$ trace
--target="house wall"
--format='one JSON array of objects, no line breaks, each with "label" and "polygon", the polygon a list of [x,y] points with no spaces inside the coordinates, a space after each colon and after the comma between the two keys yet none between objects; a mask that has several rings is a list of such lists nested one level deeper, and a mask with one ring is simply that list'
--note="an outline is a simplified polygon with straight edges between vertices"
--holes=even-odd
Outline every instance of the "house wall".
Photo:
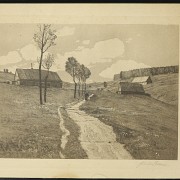
[{"label": "house wall", "polygon": [[146,92],[142,92],[132,91],[119,91],[118,94],[125,94],[123,95],[130,94],[137,94],[144,95],[145,93]]},{"label": "house wall", "polygon": [[[19,83],[20,81],[19,85],[32,86],[39,86],[39,81],[35,81],[31,80],[33,81],[29,80],[20,80]],[[52,81],[48,82],[47,83],[48,88],[49,87],[53,87],[62,88],[62,82]],[[42,82],[42,86],[44,87],[44,82]]]}]

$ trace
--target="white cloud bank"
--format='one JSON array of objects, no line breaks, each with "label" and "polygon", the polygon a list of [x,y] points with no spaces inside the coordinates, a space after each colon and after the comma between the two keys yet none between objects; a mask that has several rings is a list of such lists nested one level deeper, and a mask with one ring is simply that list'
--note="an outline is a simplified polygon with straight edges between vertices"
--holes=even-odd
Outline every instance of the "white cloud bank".
[{"label": "white cloud bank", "polygon": [[73,35],[75,30],[75,28],[74,27],[64,26],[64,27],[60,29],[55,33],[58,37],[61,36],[66,36]]},{"label": "white cloud bank", "polygon": [[128,38],[128,39],[124,42],[129,43],[133,40],[132,38]]},{"label": "white cloud bank", "polygon": [[82,43],[82,44],[87,45],[90,43],[90,40],[84,40]]},{"label": "white cloud bank", "polygon": [[10,52],[5,56],[1,56],[0,59],[0,65],[3,65],[13,63],[17,63],[21,61],[21,58],[18,52],[16,51],[12,51]]},{"label": "white cloud bank", "polygon": [[[86,48],[82,46],[80,46],[75,50],[71,52],[68,52],[63,55],[59,54],[58,53],[54,64],[51,69],[52,71],[65,70],[65,62],[67,61],[68,57],[75,57],[78,61],[79,63],[84,64],[87,66],[91,66],[93,64],[100,62],[111,62],[114,58],[122,56],[124,52],[124,46],[123,42],[119,39],[117,38],[113,38],[115,39],[111,39],[103,41],[98,42],[91,48]],[[8,53],[7,57],[0,57],[1,62],[4,64],[9,64],[10,62],[15,63],[22,61],[21,65],[20,63],[18,66],[22,68],[30,68],[31,63],[35,63],[33,65],[34,68],[38,68],[37,59],[40,55],[40,52],[38,48],[32,43],[25,46],[19,50]],[[16,64],[10,67],[12,67],[16,68]],[[23,63],[24,61],[27,63]]]},{"label": "white cloud bank", "polygon": [[126,71],[134,69],[145,68],[151,67],[142,63],[137,63],[136,61],[130,60],[118,60],[117,62],[113,64],[109,67],[101,72],[99,75],[102,77],[109,78],[111,78],[115,75],[114,74],[120,73],[122,71]]},{"label": "white cloud bank", "polygon": [[20,54],[21,53],[24,60],[28,61],[29,60],[33,60],[33,61],[38,59],[36,58],[40,56],[40,50],[33,44],[29,44],[25,46],[20,50]]},{"label": "white cloud bank", "polygon": [[112,60],[113,59],[120,56],[124,53],[124,46],[123,42],[119,39],[117,38],[113,38],[115,39],[104,40],[106,41],[101,41],[96,43],[93,48],[82,48],[84,49],[78,48],[77,50],[70,52],[65,53],[63,57],[61,54],[57,54],[57,59],[56,61],[58,65],[61,70],[64,70],[65,64],[66,60],[67,62],[68,57],[74,57],[79,61],[77,62],[82,63],[86,65],[86,66],[100,62],[111,62]]}]

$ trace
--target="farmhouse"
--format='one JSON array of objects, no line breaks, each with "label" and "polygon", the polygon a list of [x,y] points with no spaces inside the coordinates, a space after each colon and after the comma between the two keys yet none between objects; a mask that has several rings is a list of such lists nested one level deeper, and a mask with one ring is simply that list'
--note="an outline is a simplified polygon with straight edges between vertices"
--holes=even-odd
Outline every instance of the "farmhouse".
[{"label": "farmhouse", "polygon": [[[39,70],[37,69],[16,69],[16,71],[14,77],[14,81],[15,81],[17,85],[34,86],[39,86]],[[62,81],[56,72],[49,71],[49,73],[47,81],[47,86],[50,87],[55,87],[62,88]],[[42,82],[42,86],[44,86],[45,78],[46,76],[48,71],[46,70],[41,70]]]},{"label": "farmhouse", "polygon": [[144,88],[143,88],[142,84],[136,83],[122,82],[119,83],[118,92],[116,93],[121,94],[145,94]]},{"label": "farmhouse", "polygon": [[132,82],[133,83],[138,83],[144,85],[152,83],[151,77],[149,76],[144,76],[142,77],[135,77]]}]

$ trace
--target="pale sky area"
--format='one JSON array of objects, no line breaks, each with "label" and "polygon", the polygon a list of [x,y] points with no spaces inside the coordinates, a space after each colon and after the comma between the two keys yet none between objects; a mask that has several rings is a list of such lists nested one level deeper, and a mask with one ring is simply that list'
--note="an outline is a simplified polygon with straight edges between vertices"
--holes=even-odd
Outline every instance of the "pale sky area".
[{"label": "pale sky area", "polygon": [[[172,25],[52,25],[53,28],[57,30],[56,35],[57,35],[56,46],[51,47],[48,51],[54,54],[55,58],[55,62],[51,70],[53,71],[57,71],[63,81],[72,81],[72,79],[65,71],[65,63],[68,57],[74,56],[80,63],[85,65],[90,68],[92,75],[88,82],[97,81],[112,80],[114,74],[119,73],[123,70],[129,70],[138,68],[177,65],[179,64],[179,30],[178,26]],[[37,59],[41,53],[33,41],[33,35],[37,29],[37,24],[0,24],[0,31],[1,37],[0,46],[1,44],[0,53],[0,70],[6,68],[14,73],[16,68],[30,68],[32,62],[34,68],[38,68]]]}]

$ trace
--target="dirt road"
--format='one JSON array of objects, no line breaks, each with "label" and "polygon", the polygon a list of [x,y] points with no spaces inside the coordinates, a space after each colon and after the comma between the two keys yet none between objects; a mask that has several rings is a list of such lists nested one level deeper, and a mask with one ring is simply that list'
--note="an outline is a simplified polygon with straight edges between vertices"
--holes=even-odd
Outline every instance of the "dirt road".
[{"label": "dirt road", "polygon": [[79,106],[80,106],[85,102],[83,101],[80,102],[67,108],[67,112],[70,118],[74,120],[80,128],[81,132],[79,138],[80,141],[83,149],[85,150],[87,154],[89,159],[132,159],[131,155],[126,151],[122,144],[116,142],[116,136],[111,126],[106,125],[100,121],[100,120],[89,115],[84,112],[79,110]]}]

